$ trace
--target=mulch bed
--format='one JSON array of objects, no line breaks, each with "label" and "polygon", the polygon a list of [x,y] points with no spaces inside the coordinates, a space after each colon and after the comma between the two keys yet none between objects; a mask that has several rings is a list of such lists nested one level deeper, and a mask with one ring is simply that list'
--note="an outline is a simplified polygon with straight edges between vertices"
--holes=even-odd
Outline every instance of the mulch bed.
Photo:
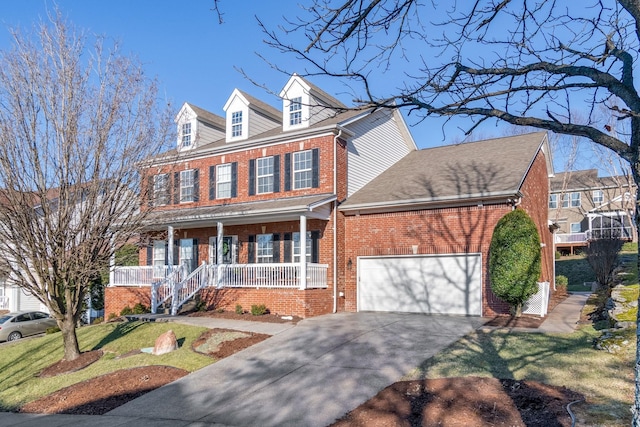
[{"label": "mulch bed", "polygon": [[192,312],[187,314],[188,317],[207,317],[224,319],[250,321],[272,323],[290,323],[297,324],[302,318],[295,316],[290,316],[292,319],[283,319],[282,316],[274,314],[253,315],[250,313],[239,314],[232,311],[225,311],[211,310],[209,311],[200,311]]},{"label": "mulch bed", "polygon": [[[513,328],[523,328],[536,329],[544,322],[545,318],[538,316],[525,314],[520,317],[515,317],[508,315],[498,315],[484,324],[483,326]],[[566,299],[570,295],[566,292],[555,291],[551,296],[549,301],[548,312],[550,313],[558,304]]]}]

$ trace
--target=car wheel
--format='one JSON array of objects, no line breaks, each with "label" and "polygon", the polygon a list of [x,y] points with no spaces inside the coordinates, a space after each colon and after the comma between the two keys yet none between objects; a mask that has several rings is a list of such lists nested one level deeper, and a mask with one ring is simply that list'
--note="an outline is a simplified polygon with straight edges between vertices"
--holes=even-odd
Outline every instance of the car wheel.
[{"label": "car wheel", "polygon": [[9,334],[7,338],[7,341],[14,341],[19,339],[22,338],[22,337],[21,333],[16,331]]}]

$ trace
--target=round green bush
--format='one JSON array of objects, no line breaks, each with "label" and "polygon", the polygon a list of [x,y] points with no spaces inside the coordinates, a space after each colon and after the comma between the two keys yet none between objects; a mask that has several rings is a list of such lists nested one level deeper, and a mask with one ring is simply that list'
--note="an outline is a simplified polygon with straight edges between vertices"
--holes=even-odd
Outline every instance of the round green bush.
[{"label": "round green bush", "polygon": [[541,252],[540,237],[535,224],[526,212],[520,209],[515,209],[499,220],[494,230],[490,246],[489,263],[489,274],[492,291],[496,296],[510,305],[513,314],[520,316],[522,304],[538,291],[537,283],[540,277],[541,269]]}]

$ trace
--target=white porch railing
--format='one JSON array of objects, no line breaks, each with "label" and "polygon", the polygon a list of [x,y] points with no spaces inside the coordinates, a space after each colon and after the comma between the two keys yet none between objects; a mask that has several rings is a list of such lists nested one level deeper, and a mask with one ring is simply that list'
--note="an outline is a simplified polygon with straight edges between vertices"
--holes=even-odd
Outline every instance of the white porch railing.
[{"label": "white porch railing", "polygon": [[151,288],[151,310],[153,314],[157,311],[158,306],[169,300],[174,294],[180,283],[185,276],[186,270],[186,266],[175,266],[173,270],[166,270],[169,272],[165,278],[159,281],[150,284]]},{"label": "white porch railing", "polygon": [[9,297],[5,296],[0,296],[0,310],[8,310],[9,308]]},{"label": "white porch railing", "polygon": [[586,231],[580,233],[557,233],[553,236],[555,236],[555,243],[565,244],[570,243],[584,243],[588,240]]},{"label": "white porch railing", "polygon": [[[166,278],[169,270],[168,266],[144,266],[122,267],[115,267],[113,277],[113,282],[109,285],[122,286],[139,286],[150,285],[155,282]],[[177,266],[173,266],[174,270],[178,268]]]}]

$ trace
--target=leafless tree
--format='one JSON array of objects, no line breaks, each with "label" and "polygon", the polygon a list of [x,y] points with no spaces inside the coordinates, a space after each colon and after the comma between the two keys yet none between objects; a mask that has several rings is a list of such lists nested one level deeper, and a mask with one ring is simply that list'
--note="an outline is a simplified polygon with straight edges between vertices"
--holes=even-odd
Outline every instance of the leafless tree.
[{"label": "leafless tree", "polygon": [[[300,15],[278,30],[265,29],[270,44],[281,51],[288,52],[305,61],[307,70],[298,70],[299,74],[336,76],[349,82],[356,101],[390,108],[404,108],[411,114],[424,118],[431,116],[463,116],[469,118],[468,132],[484,121],[496,119],[520,126],[531,126],[562,134],[584,137],[614,152],[629,164],[635,185],[640,182],[640,95],[635,86],[635,68],[640,46],[640,0],[587,0],[586,4],[568,0],[537,1],[527,0],[476,0],[468,2],[421,2],[414,0],[309,0],[308,5]],[[603,104],[618,123],[628,123],[629,134],[621,139],[597,111]],[[640,345],[637,350],[634,426],[640,426]],[[386,73],[390,70],[404,70],[404,77],[395,83]],[[578,119],[571,113],[578,110],[582,112]]]},{"label": "leafless tree", "polygon": [[62,331],[65,360],[72,360],[81,355],[75,329],[91,282],[108,265],[112,252],[135,235],[146,212],[140,210],[140,200],[147,189],[137,171],[140,162],[159,151],[168,140],[171,130],[169,109],[158,102],[155,82],[147,78],[136,60],[120,55],[116,46],[98,38],[89,49],[88,38],[77,31],[55,11],[48,20],[34,26],[30,33],[12,29],[13,49],[0,53],[0,255],[12,280],[47,306]]}]

